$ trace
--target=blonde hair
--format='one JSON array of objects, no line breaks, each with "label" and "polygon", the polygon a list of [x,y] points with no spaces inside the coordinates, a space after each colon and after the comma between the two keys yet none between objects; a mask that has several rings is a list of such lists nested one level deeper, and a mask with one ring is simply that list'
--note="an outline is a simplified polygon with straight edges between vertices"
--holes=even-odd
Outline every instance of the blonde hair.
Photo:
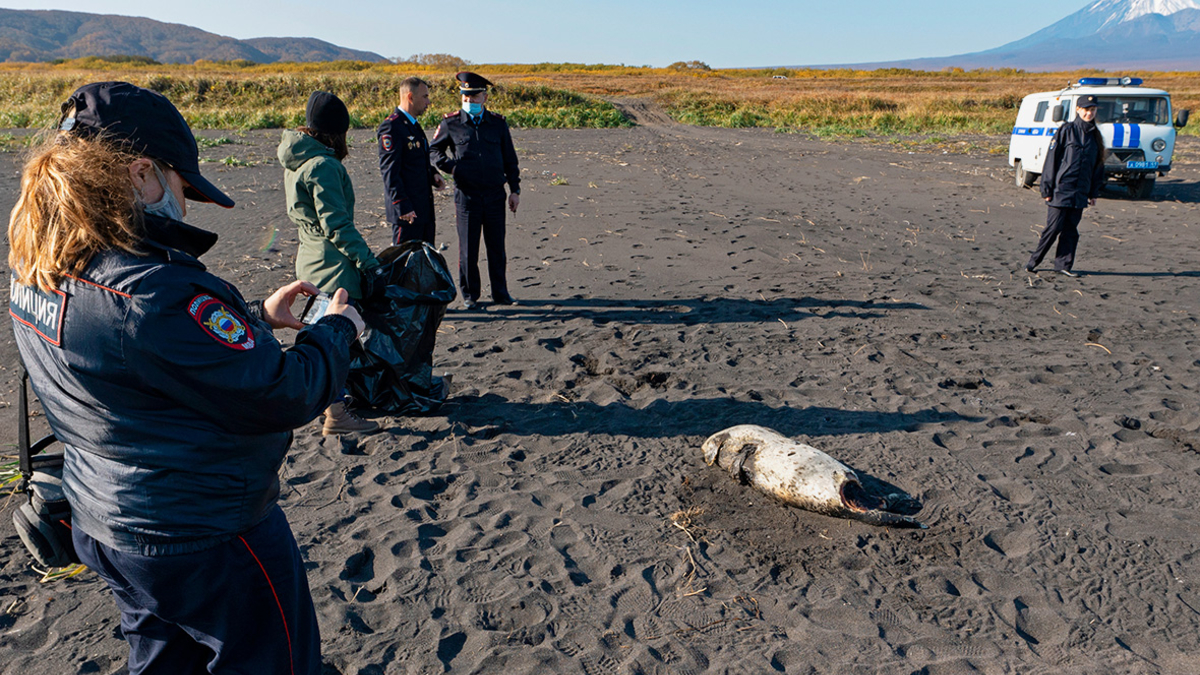
[{"label": "blonde hair", "polygon": [[20,195],[11,213],[8,234],[10,247],[9,266],[16,282],[35,285],[44,290],[54,290],[66,275],[79,275],[97,252],[113,249],[135,252],[143,234],[142,210],[135,208],[136,197],[127,166],[139,157],[117,143],[102,136],[87,138],[64,132],[58,132],[30,152],[23,169]]}]

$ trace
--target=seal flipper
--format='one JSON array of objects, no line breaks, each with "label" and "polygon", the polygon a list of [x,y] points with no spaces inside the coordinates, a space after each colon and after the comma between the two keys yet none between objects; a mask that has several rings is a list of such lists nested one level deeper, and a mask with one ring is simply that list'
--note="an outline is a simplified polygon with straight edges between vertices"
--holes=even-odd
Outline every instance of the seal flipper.
[{"label": "seal flipper", "polygon": [[746,485],[750,484],[750,477],[746,464],[758,449],[757,443],[745,442],[739,449],[737,453],[733,458],[729,468],[729,471],[739,483]]},{"label": "seal flipper", "polygon": [[913,517],[884,511],[873,510],[871,511],[850,511],[848,517],[873,525],[882,526],[910,527],[928,530],[928,526]]},{"label": "seal flipper", "polygon": [[845,482],[839,490],[839,494],[847,510],[847,517],[878,526],[916,527],[922,529],[929,529],[925,525],[911,516],[895,511],[902,505],[909,508],[916,507],[913,513],[920,509],[920,501],[906,495],[895,493],[882,497],[867,492],[857,480],[851,479]]}]

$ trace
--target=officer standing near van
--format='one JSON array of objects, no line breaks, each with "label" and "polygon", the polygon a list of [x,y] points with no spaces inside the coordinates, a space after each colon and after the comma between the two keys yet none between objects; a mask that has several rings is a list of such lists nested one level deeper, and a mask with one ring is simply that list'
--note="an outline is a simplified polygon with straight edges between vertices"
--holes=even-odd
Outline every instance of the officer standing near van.
[{"label": "officer standing near van", "polygon": [[504,117],[485,109],[490,81],[476,74],[464,71],[456,75],[460,89],[462,109],[444,116],[431,144],[433,160],[438,169],[453,176],[456,188],[455,198],[459,244],[459,282],[466,309],[476,309],[481,293],[481,278],[478,270],[479,242],[481,233],[487,252],[489,279],[493,301],[500,305],[516,304],[508,290],[506,277],[505,230],[505,183],[509,188],[507,207],[515,214],[519,205],[520,180],[517,156],[508,125]]},{"label": "officer standing near van", "polygon": [[1038,243],[1025,267],[1027,272],[1034,272],[1056,240],[1055,271],[1071,277],[1079,276],[1072,269],[1079,237],[1078,228],[1085,207],[1094,206],[1104,182],[1104,141],[1095,123],[1097,101],[1094,95],[1084,95],[1077,99],[1075,120],[1060,126],[1050,147],[1041,179],[1041,194],[1048,205],[1047,223]]},{"label": "officer standing near van", "polygon": [[430,105],[429,84],[420,78],[408,77],[399,86],[401,102],[395,111],[380,124],[377,130],[379,165],[385,188],[386,217],[393,229],[393,243],[410,240],[421,240],[433,245],[435,235],[434,202],[431,187],[442,190],[446,183],[431,163],[428,141],[418,119]]}]

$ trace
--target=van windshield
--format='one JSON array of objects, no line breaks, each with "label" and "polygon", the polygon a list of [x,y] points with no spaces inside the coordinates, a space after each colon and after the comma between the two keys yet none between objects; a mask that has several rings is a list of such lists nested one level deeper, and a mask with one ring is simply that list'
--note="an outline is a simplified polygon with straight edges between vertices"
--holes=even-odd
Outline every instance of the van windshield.
[{"label": "van windshield", "polygon": [[1170,123],[1168,98],[1164,97],[1132,96],[1113,97],[1099,96],[1097,100],[1097,110],[1096,123],[1141,124],[1151,124],[1164,125]]}]

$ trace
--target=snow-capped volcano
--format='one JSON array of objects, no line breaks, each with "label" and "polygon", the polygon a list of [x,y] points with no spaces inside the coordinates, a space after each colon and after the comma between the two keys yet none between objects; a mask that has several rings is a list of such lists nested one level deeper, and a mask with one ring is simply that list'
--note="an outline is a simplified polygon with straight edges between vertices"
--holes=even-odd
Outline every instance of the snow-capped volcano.
[{"label": "snow-capped volcano", "polygon": [[1114,24],[1132,20],[1150,14],[1157,14],[1168,16],[1184,9],[1200,9],[1200,3],[1193,0],[1099,0],[1082,12],[1108,17],[1100,27],[1104,28]]},{"label": "snow-capped volcano", "polygon": [[862,67],[904,67],[933,70],[949,67],[976,68],[1016,68],[1028,70],[1060,70],[1099,69],[1129,72],[1140,70],[1196,70],[1200,65],[1200,0],[1096,0],[1077,12],[1022,39],[989,50],[968,54],[875,64],[856,64]]},{"label": "snow-capped volcano", "polygon": [[999,49],[1009,49],[1054,39],[1086,38],[1106,30],[1153,15],[1170,16],[1185,10],[1200,10],[1200,3],[1195,0],[1098,0],[1092,4],[1052,25],[1016,42],[1006,45]]}]

